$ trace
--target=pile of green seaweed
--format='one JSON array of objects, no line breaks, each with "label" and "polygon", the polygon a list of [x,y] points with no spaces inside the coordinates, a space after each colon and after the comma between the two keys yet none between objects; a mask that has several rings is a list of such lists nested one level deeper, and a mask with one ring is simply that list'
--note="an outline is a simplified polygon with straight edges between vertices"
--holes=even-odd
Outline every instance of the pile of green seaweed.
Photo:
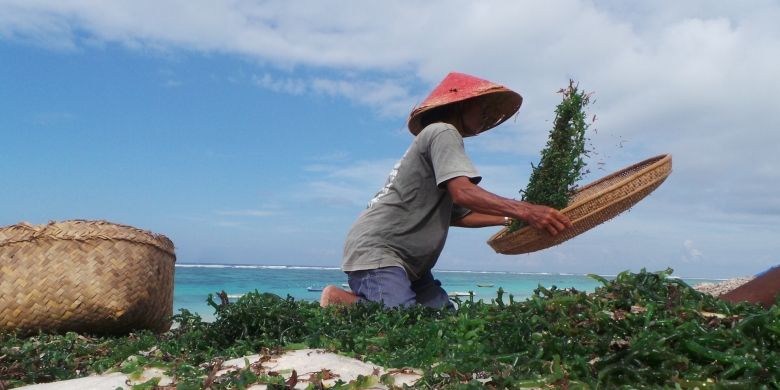
[{"label": "pile of green seaweed", "polygon": [[[669,277],[671,271],[636,273],[625,272],[610,280],[592,276],[604,284],[591,293],[567,289],[538,287],[530,298],[519,302],[499,289],[496,299],[488,303],[469,299],[460,302],[457,311],[438,311],[420,307],[387,310],[372,304],[320,309],[316,303],[253,292],[233,303],[209,301],[216,309],[216,320],[211,323],[203,322],[200,317],[184,310],[173,318],[179,327],[161,335],[140,332],[123,337],[92,337],[85,335],[39,335],[23,339],[12,334],[0,334],[0,388],[66,379],[114,369],[132,373],[144,366],[161,366],[176,378],[176,389],[217,388],[244,388],[255,383],[268,383],[270,388],[286,388],[282,379],[244,369],[218,381],[213,379],[214,361],[242,356],[273,348],[320,347],[390,367],[424,367],[424,376],[415,386],[422,388],[522,388],[529,387],[583,389],[608,388],[711,388],[780,389],[780,304],[767,309],[745,303],[734,305],[695,291],[682,281]],[[336,387],[361,388],[361,383],[340,383]],[[153,381],[140,388],[155,388]]]},{"label": "pile of green seaweed", "polygon": [[[585,111],[590,102],[591,94],[582,91],[574,81],[570,80],[568,86],[558,91],[562,96],[562,100],[556,108],[553,128],[550,130],[546,146],[542,149],[539,163],[532,166],[532,172],[527,185],[525,189],[520,191],[521,199],[534,204],[545,205],[559,210],[564,208],[568,205],[571,194],[576,188],[576,183],[584,176],[586,164],[585,159],[588,155],[586,148],[586,132],[589,127]],[[507,232],[515,231],[525,226],[526,222],[519,220],[513,220]]]}]

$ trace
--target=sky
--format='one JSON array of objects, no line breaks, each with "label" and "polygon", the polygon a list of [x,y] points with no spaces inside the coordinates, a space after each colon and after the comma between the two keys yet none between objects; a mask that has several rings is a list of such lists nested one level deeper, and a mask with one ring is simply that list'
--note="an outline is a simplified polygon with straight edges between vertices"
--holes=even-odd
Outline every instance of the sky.
[{"label": "sky", "polygon": [[180,1],[0,0],[0,226],[74,219],[103,219],[165,234],[175,242],[178,263],[210,263],[339,266],[345,234],[413,139],[405,127],[408,114],[449,71],[463,72],[503,84],[524,96],[519,114],[497,128],[465,141],[467,152],[484,178],[480,186],[504,197],[518,198],[546,140],[562,88],[573,78],[582,89],[593,92],[590,173],[582,184],[663,152],[673,154],[673,173],[660,188],[625,214],[559,246],[526,255],[497,255],[485,242],[498,228],[452,229],[436,269],[612,274],[625,270],[673,268],[678,275],[690,277],[726,277],[754,274],[780,262],[780,38],[780,4],[776,1],[493,1]]}]

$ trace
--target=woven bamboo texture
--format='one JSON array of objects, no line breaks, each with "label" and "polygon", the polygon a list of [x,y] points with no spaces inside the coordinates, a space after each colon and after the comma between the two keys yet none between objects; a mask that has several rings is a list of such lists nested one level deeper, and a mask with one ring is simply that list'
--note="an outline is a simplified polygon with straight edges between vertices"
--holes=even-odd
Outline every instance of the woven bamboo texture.
[{"label": "woven bamboo texture", "polygon": [[167,237],[131,227],[103,221],[72,220],[41,225],[19,224],[0,228],[0,331],[16,331],[22,333],[72,331],[99,334],[121,334],[136,329],[148,329],[159,332],[169,329],[172,312],[175,253],[173,244]]},{"label": "woven bamboo texture", "polygon": [[571,220],[573,226],[554,236],[528,226],[509,234],[507,227],[489,238],[488,243],[496,252],[504,254],[521,254],[542,250],[559,244],[583,233],[613,218],[634,205],[662,184],[671,172],[672,166],[672,155],[666,154],[651,158],[625,168],[577,190],[572,196],[568,206],[560,211]]}]

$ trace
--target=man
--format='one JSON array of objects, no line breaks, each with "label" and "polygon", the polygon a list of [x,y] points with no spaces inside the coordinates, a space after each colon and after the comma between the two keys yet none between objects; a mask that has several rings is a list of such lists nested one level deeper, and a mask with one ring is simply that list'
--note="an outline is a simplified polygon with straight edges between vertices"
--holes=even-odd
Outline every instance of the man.
[{"label": "man", "polygon": [[568,218],[555,209],[502,197],[486,191],[477,185],[481,178],[463,149],[463,137],[475,136],[498,125],[515,114],[522,103],[522,97],[514,91],[482,79],[459,73],[450,73],[409,117],[408,126],[415,140],[391,173],[384,188],[371,200],[368,207],[352,226],[346,240],[342,268],[347,274],[352,293],[330,285],[322,291],[321,305],[367,301],[381,302],[387,307],[406,306],[418,304],[436,308],[451,307],[448,296],[431,273],[444,245],[450,225],[465,227],[482,227],[503,225],[514,219],[526,221],[533,227],[555,235],[572,225]]}]

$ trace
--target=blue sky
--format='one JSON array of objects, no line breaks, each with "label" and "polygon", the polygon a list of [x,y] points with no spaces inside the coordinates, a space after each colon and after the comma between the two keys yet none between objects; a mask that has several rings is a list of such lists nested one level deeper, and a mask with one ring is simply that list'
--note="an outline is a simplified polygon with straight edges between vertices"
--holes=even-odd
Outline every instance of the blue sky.
[{"label": "blue sky", "polygon": [[412,140],[404,124],[408,113],[448,71],[462,71],[496,81],[519,91],[526,98],[519,114],[505,124],[465,143],[467,151],[484,177],[483,187],[504,196],[516,198],[544,144],[560,89],[571,77],[596,94],[591,111],[598,116],[591,138],[596,152],[588,181],[661,152],[674,154],[674,173],[660,189],[628,213],[558,247],[528,255],[498,256],[484,243],[496,229],[453,229],[438,267],[448,269],[615,273],[627,269],[672,267],[685,276],[724,277],[755,273],[780,262],[780,148],[780,119],[775,96],[780,84],[776,71],[780,66],[780,5],[773,1],[725,2],[646,2],[629,9],[622,2],[566,0],[541,3],[517,1],[462,2],[269,2],[22,1],[0,0],[0,205],[0,225],[70,219],[104,219],[166,234],[176,243],[178,261],[338,266],[345,232]]}]

